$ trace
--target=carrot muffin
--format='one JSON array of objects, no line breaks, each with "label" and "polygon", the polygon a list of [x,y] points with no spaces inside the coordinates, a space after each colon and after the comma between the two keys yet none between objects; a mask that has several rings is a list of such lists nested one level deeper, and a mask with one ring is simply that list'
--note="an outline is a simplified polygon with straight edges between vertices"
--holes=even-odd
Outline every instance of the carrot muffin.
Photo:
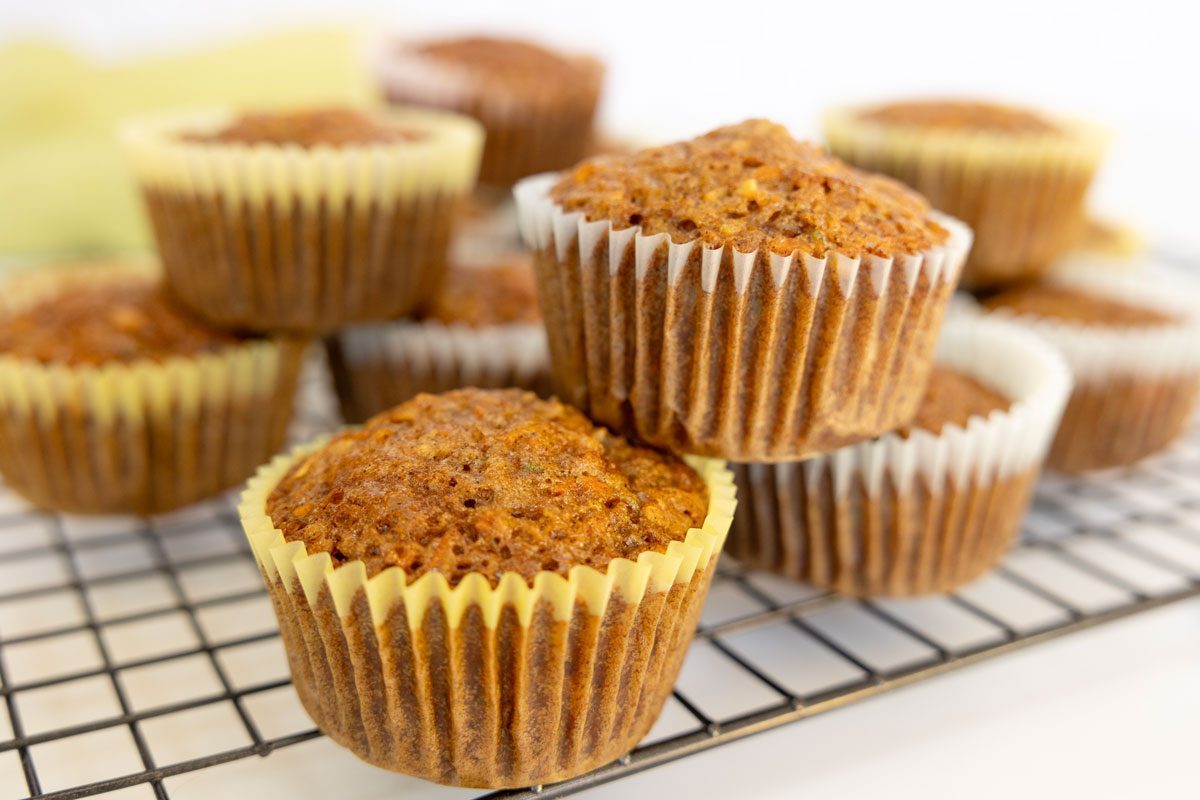
[{"label": "carrot muffin", "polygon": [[582,158],[589,143],[603,78],[603,65],[592,57],[559,53],[525,41],[482,37],[468,37],[432,41],[392,43],[377,57],[376,74],[390,102],[448,109],[472,116],[487,129],[479,181],[506,188],[522,177],[568,166]]},{"label": "carrot muffin", "polygon": [[250,482],[241,505],[242,519],[278,614],[295,686],[308,712],[326,733],[369,763],[443,783],[484,788],[520,787],[561,780],[608,763],[631,750],[650,728],[673,684],[698,616],[734,506],[731,476],[721,463],[696,458],[686,464],[671,455],[637,446],[594,425],[573,408],[517,390],[466,390],[419,396],[373,418],[364,426],[277,459]]},{"label": "carrot muffin", "polygon": [[451,229],[461,200],[474,185],[483,132],[476,123],[462,116],[407,109],[373,111],[333,108],[275,112],[174,114],[127,123],[122,136],[141,185],[171,293],[188,309],[219,326],[258,331],[326,332],[352,322],[391,318],[409,312],[434,292],[443,273]]},{"label": "carrot muffin", "polygon": [[538,310],[532,268],[529,257],[519,253],[500,261],[452,265],[438,294],[416,318],[349,327],[326,339],[326,348],[343,419],[356,424],[421,392],[434,393],[464,387],[492,388],[519,387],[547,397],[551,393],[545,331]]},{"label": "carrot muffin", "polygon": [[834,109],[826,117],[826,132],[832,152],[852,164],[894,176],[920,191],[933,206],[961,218],[975,231],[975,243],[963,274],[963,286],[974,288],[1001,285],[1040,274],[1075,243],[1084,220],[1084,198],[1106,147],[1106,136],[1091,126],[1020,108],[978,101],[918,100],[867,107]]},{"label": "carrot muffin", "polygon": [[948,319],[939,346],[938,361],[913,422],[883,437],[799,463],[733,465],[741,499],[729,544],[729,553],[747,565],[770,570],[826,588],[857,596],[903,596],[949,591],[970,581],[996,565],[1017,538],[1040,467],[1071,385],[1063,359],[1044,342],[1013,324],[974,316]]},{"label": "carrot muffin", "polygon": [[49,267],[5,281],[0,298],[0,474],[15,491],[40,506],[54,510],[87,513],[150,513],[166,511],[215,494],[241,482],[280,448],[291,413],[295,383],[303,348],[298,340],[242,336],[213,328],[173,305],[150,269],[116,263]]},{"label": "carrot muffin", "polygon": [[803,458],[891,430],[911,418],[925,384],[940,323],[971,239],[967,227],[934,212],[920,196],[887,178],[854,170],[809,143],[796,141],[778,124],[754,120],[716,130],[693,140],[621,156],[591,158],[565,174],[526,180],[515,190],[524,237],[536,251],[535,264],[548,332],[556,392],[602,423],[672,450],[750,461],[776,461]]},{"label": "carrot muffin", "polygon": [[1185,431],[1193,415],[1200,386],[1200,300],[1186,290],[1139,276],[1106,275],[1094,269],[1057,274],[1043,282],[1014,288],[985,299],[983,305],[1038,331],[1064,353],[1076,383],[1048,459],[1049,466],[1069,472],[1129,465],[1164,448]]}]

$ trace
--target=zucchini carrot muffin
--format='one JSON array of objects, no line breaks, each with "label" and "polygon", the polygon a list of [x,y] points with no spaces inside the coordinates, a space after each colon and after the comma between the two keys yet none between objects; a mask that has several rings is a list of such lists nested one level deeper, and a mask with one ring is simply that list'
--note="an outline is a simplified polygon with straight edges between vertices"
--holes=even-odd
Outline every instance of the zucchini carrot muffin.
[{"label": "zucchini carrot muffin", "polygon": [[1076,241],[1085,218],[1084,199],[1107,145],[1107,136],[1089,125],[1011,106],[976,101],[918,100],[863,107],[833,109],[826,117],[826,135],[833,153],[859,167],[892,175],[921,192],[933,206],[965,221],[975,232],[975,242],[963,274],[963,286],[973,288],[1002,285],[1041,274],[1055,259],[1067,252]]},{"label": "zucchini carrot muffin", "polygon": [[411,311],[435,291],[443,272],[450,235],[460,203],[474,185],[482,137],[478,124],[461,116],[408,109],[380,111],[328,108],[271,112],[203,112],[156,116],[130,122],[122,130],[124,142],[144,195],[170,292],[188,309],[218,326],[257,331],[325,332],[352,322],[391,318]]},{"label": "zucchini carrot muffin", "polygon": [[327,353],[343,418],[356,424],[422,392],[434,393],[464,387],[492,388],[517,387],[548,397],[550,393],[546,334],[539,315],[532,266],[527,255],[519,254],[494,262],[452,264],[440,291],[415,319],[351,326],[326,339]]},{"label": "zucchini carrot muffin", "polygon": [[741,501],[729,542],[729,554],[748,565],[769,570],[854,596],[906,596],[951,591],[993,568],[1015,542],[1045,455],[1070,388],[1070,376],[1062,359],[1050,346],[1011,323],[965,315],[947,320],[939,346],[938,361],[913,421],[888,435],[798,463],[733,465]]},{"label": "zucchini carrot muffin", "polygon": [[87,513],[151,513],[167,511],[220,492],[243,481],[280,447],[292,411],[293,395],[304,344],[300,340],[246,336],[216,329],[174,306],[150,268],[112,263],[46,267],[6,280],[0,290],[0,474],[14,490],[37,505],[54,510]]},{"label": "zucchini carrot muffin", "polygon": [[1164,448],[1185,431],[1192,417],[1200,390],[1200,301],[1190,292],[1143,275],[1104,274],[1092,269],[1056,273],[1042,282],[1014,288],[986,298],[983,303],[997,315],[1008,317],[1036,330],[1061,351],[1074,374],[1075,386],[1048,459],[1049,465],[1066,473],[1129,465]]},{"label": "zucchini carrot muffin", "polygon": [[536,253],[538,292],[547,328],[556,392],[603,424],[672,450],[748,461],[780,461],[807,457],[891,430],[912,417],[925,384],[940,323],[970,243],[970,231],[959,222],[933,212],[920,196],[888,178],[857,171],[768,121],[754,120],[712,131],[696,139],[621,156],[591,158],[566,173],[525,180],[515,189],[523,235]]},{"label": "zucchini carrot muffin", "polygon": [[447,109],[474,117],[487,129],[479,179],[483,183],[507,188],[524,176],[566,167],[582,158],[592,137],[593,122],[603,81],[603,64],[589,56],[559,53],[526,41],[483,37],[468,37],[428,41],[391,43],[377,56],[376,75],[389,102]]},{"label": "zucchini carrot muffin", "polygon": [[604,765],[630,751],[647,733],[671,689],[698,618],[734,508],[732,477],[719,461],[689,460],[634,445],[594,425],[575,409],[516,390],[467,390],[419,396],[373,418],[366,425],[278,458],[249,483],[239,511],[275,606],[296,689],[308,713],[329,736],[371,764],[447,784],[485,788],[520,787],[561,780]]}]

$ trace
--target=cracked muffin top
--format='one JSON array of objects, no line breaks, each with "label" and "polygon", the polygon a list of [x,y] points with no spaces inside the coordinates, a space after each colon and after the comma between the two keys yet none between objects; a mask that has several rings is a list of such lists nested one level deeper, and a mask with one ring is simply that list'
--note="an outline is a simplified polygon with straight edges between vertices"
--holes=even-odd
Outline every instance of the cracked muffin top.
[{"label": "cracked muffin top", "polygon": [[526,88],[540,92],[558,89],[580,90],[581,86],[598,82],[603,69],[599,61],[589,57],[561,54],[530,42],[513,39],[473,36],[424,42],[411,47],[412,51],[430,60],[502,86],[513,89]]},{"label": "cracked muffin top", "polygon": [[891,125],[961,131],[976,131],[1017,135],[1060,133],[1059,127],[1033,111],[989,102],[969,101],[929,100],[899,102],[880,105],[859,113],[860,119]]},{"label": "cracked muffin top", "polygon": [[268,497],[267,513],[288,541],[303,541],[309,553],[328,552],[336,564],[362,559],[370,576],[395,565],[405,571],[409,580],[438,571],[454,586],[472,571],[481,573],[495,586],[504,573],[514,572],[529,581],[540,570],[566,575],[571,567],[585,564],[603,572],[614,558],[636,559],[642,551],[660,551],[702,524],[707,513],[709,491],[699,475],[675,456],[635,445],[596,426],[574,408],[521,391],[465,389],[438,395],[423,394],[369,420],[362,428],[340,434],[317,451],[297,460]]},{"label": "cracked muffin top", "polygon": [[1006,397],[965,372],[935,364],[916,415],[910,425],[897,431],[906,438],[913,430],[920,429],[939,435],[946,425],[953,424],[965,428],[969,420],[976,416],[985,417],[994,411],[1008,409],[1012,402]]},{"label": "cracked muffin top", "polygon": [[527,255],[515,255],[494,264],[478,265],[450,264],[441,288],[423,317],[445,324],[460,324],[475,328],[497,325],[539,323],[541,319],[538,309],[536,288],[531,261]]},{"label": "cracked muffin top", "polygon": [[227,125],[212,132],[183,134],[183,141],[200,143],[254,145],[294,145],[302,148],[352,146],[418,141],[426,137],[425,133],[389,124],[363,111],[347,108],[325,108],[291,111],[249,112],[238,115]]},{"label": "cracked muffin top", "polygon": [[947,241],[948,232],[930,218],[930,206],[919,194],[889,178],[852,168],[811,143],[794,140],[783,126],[764,120],[753,120],[717,129],[698,138],[625,155],[594,157],[565,173],[551,189],[551,198],[567,212],[582,212],[590,220],[609,220],[617,230],[639,225],[646,236],[665,232],[677,243],[699,240],[709,247],[731,246],[744,253],[766,247],[778,254],[803,254],[821,258],[835,251],[854,257],[869,254],[885,257],[919,252]]},{"label": "cracked muffin top", "polygon": [[129,276],[92,283],[77,283],[16,313],[0,317],[0,354],[44,363],[74,366],[100,365],[112,362],[130,362],[145,359],[159,362],[175,356],[193,356],[216,352],[243,341],[242,337],[212,327],[188,314],[173,304],[154,279]]},{"label": "cracked muffin top", "polygon": [[983,304],[990,309],[1005,309],[1015,314],[1043,317],[1074,324],[1116,327],[1140,327],[1169,325],[1183,321],[1178,317],[1160,310],[1137,305],[1075,288],[1047,283],[1032,283],[1003,291],[983,300]]}]

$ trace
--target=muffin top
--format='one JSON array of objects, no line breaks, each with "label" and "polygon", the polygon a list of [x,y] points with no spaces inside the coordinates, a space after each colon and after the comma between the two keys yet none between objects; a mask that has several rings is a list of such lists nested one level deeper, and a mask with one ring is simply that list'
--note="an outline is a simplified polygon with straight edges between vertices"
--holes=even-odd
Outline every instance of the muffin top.
[{"label": "muffin top", "polygon": [[670,542],[684,539],[689,529],[701,525],[707,513],[707,488],[698,474],[674,456],[631,444],[591,423],[576,409],[520,391],[465,389],[438,395],[422,394],[369,420],[362,428],[339,434],[320,450],[297,461],[270,494],[266,511],[288,541],[302,541],[310,553],[329,552],[335,564],[364,560],[369,576],[396,565],[412,580],[428,572],[440,572],[454,586],[470,572],[482,573],[494,586],[505,572],[515,572],[527,580],[543,569],[565,575],[572,566],[587,565],[603,571],[613,558],[635,559],[642,551],[664,551]]},{"label": "muffin top", "polygon": [[973,101],[941,101],[931,100],[888,103],[862,112],[859,118],[893,125],[963,131],[978,131],[1014,135],[1049,134],[1060,132],[1058,126],[1034,112],[1028,110],[992,103]]},{"label": "muffin top", "polygon": [[918,428],[938,435],[946,425],[953,424],[964,428],[971,417],[986,416],[992,412],[1009,408],[1011,400],[964,372],[935,364],[932,370],[926,390],[914,419],[909,425],[899,430],[900,435],[906,437]]},{"label": "muffin top", "polygon": [[471,266],[453,263],[448,269],[441,289],[424,316],[445,324],[461,324],[475,328],[494,325],[517,324],[535,324],[540,322],[532,265],[526,255],[514,255],[506,260],[487,265]]},{"label": "muffin top", "polygon": [[323,146],[356,146],[417,141],[426,137],[425,133],[387,124],[380,119],[362,111],[348,108],[323,108],[291,111],[249,112],[238,115],[229,124],[212,132],[184,134],[181,138],[186,141],[201,143],[255,145],[292,145],[304,148]]},{"label": "muffin top", "polygon": [[990,309],[1006,309],[1017,314],[1044,317],[1070,323],[1118,328],[1129,327],[1157,327],[1182,322],[1180,318],[1160,310],[1137,305],[1070,287],[1048,283],[1032,283],[1003,291],[983,300],[983,304]]},{"label": "muffin top", "polygon": [[99,365],[112,362],[126,363],[144,359],[159,362],[174,356],[193,356],[216,352],[242,341],[238,336],[211,327],[176,307],[152,279],[129,276],[97,284],[73,285],[62,292],[9,316],[0,317],[0,354],[43,363],[73,366]]},{"label": "muffin top", "polygon": [[512,89],[531,88],[540,92],[557,87],[578,89],[581,81],[594,81],[600,76],[601,64],[592,58],[564,55],[526,41],[476,36],[446,39],[420,43],[410,49],[426,58],[459,71]]},{"label": "muffin top", "polygon": [[820,258],[836,250],[853,257],[869,253],[884,257],[918,252],[946,241],[949,233],[930,218],[930,206],[921,196],[892,179],[854,169],[814,145],[793,139],[784,127],[765,120],[753,120],[721,128],[693,140],[645,150],[626,156],[602,156],[588,159],[561,177],[551,190],[551,196],[565,211],[581,211],[590,220],[609,220],[617,230],[639,225],[646,236],[665,232],[677,243],[699,240],[711,248],[729,245],[745,253],[765,247],[778,254],[805,254]]}]

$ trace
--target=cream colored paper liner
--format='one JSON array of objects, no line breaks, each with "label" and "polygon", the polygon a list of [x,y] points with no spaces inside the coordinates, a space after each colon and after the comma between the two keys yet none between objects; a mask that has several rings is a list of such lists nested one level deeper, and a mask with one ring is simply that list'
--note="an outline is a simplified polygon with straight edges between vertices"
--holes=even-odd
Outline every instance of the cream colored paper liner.
[{"label": "cream colored paper liner", "polygon": [[589,57],[579,56],[576,60],[588,66],[588,78],[571,92],[535,82],[509,89],[500,81],[480,80],[470,73],[422,55],[412,44],[392,40],[376,44],[372,57],[374,72],[386,96],[390,102],[451,110],[469,115],[483,123],[486,133],[479,178],[481,183],[507,187],[521,178],[549,170],[566,168],[585,157],[591,140],[594,119],[603,80],[603,64]]},{"label": "cream colored paper liner", "polygon": [[1077,241],[1085,217],[1084,198],[1109,142],[1105,131],[1075,120],[1054,119],[1063,132],[1051,135],[1028,134],[1019,136],[982,132],[965,132],[882,124],[863,119],[858,108],[838,108],[827,113],[824,130],[832,151],[841,158],[862,168],[892,175],[922,193],[932,205],[963,220],[975,232],[975,242],[963,274],[962,285],[969,288],[999,285],[1037,276]]},{"label": "cream colored paper liner", "polygon": [[[14,490],[37,505],[54,510],[87,513],[151,513],[167,511],[218,493],[243,481],[280,448],[292,410],[294,389],[304,347],[301,341],[283,338],[248,341],[213,354],[96,367],[51,365],[0,355],[0,473]],[[6,281],[0,294],[0,314],[12,313],[76,284],[92,283],[147,272],[145,268],[91,265],[68,269],[42,268],[39,273]]]},{"label": "cream colored paper liner", "polygon": [[997,309],[988,316],[1012,320],[1042,336],[1062,353],[1075,379],[1075,387],[1047,463],[1070,473],[1131,464],[1164,448],[1186,429],[1193,415],[1200,386],[1200,295],[1183,281],[1172,282],[1165,273],[1125,275],[1083,264],[1047,277],[1047,281],[1130,304],[1144,306],[1180,317],[1180,323],[1131,329],[1071,323]]},{"label": "cream colored paper liner", "polygon": [[856,596],[909,595],[948,591],[991,569],[1010,547],[1029,502],[1032,488],[1072,384],[1064,361],[1047,344],[1013,324],[976,317],[948,319],[939,343],[938,362],[976,377],[1014,401],[1007,410],[972,418],[966,427],[947,425],[939,435],[917,429],[905,440],[894,433],[800,463],[734,465],[742,502],[729,543],[729,553],[743,562]]},{"label": "cream colored paper liner", "polygon": [[327,350],[343,418],[357,424],[422,392],[436,393],[464,387],[493,388],[513,387],[526,389],[547,397],[550,393],[548,356],[545,331],[541,324],[515,324],[475,327],[431,321],[404,321],[353,326],[327,339]]},{"label": "cream colored paper liner", "polygon": [[709,512],[703,524],[662,553],[644,552],[634,561],[615,559],[604,572],[578,565],[567,576],[541,571],[528,583],[513,573],[505,574],[494,589],[482,574],[471,574],[452,588],[440,573],[428,573],[410,584],[401,568],[390,568],[368,579],[361,560],[333,567],[328,553],[307,554],[303,542],[287,543],[266,512],[267,497],[295,459],[323,445],[320,440],[276,459],[249,482],[240,507],[241,520],[275,606],[296,689],[310,715],[323,731],[369,763],[442,783],[483,788],[520,787],[561,780],[608,763],[630,751],[647,733],[670,691],[693,632],[736,502],[731,475],[721,462],[689,459],[710,487]]},{"label": "cream colored paper liner", "polygon": [[972,238],[970,230],[953,219],[936,217],[951,232],[947,245],[902,258],[799,257],[672,243],[665,234],[645,237],[638,227],[615,231],[608,221],[587,221],[581,213],[565,213],[547,195],[557,176],[549,175],[524,180],[514,189],[524,241],[534,250],[540,303],[547,330],[556,392],[600,422],[669,449],[744,461],[782,461],[806,457],[891,430],[911,419],[926,381],[941,320]]},{"label": "cream colored paper liner", "polygon": [[377,112],[385,121],[424,135],[418,140],[333,148],[191,142],[180,137],[219,130],[235,120],[234,112],[220,111],[150,117],[129,123],[122,130],[122,139],[144,194],[170,289],[182,303],[218,325],[253,330],[328,331],[350,322],[391,318],[408,312],[435,292],[443,272],[450,235],[460,201],[474,185],[483,133],[474,121],[456,115],[408,109]]}]

